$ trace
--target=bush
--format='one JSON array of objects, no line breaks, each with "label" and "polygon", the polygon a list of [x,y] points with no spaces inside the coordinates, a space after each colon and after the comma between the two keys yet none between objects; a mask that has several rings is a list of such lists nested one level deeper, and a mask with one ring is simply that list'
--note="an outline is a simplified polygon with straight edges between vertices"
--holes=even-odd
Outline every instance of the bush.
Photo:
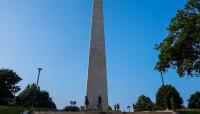
[{"label": "bush", "polygon": [[154,106],[154,105],[150,98],[143,95],[141,95],[141,97],[140,95],[136,104],[133,104],[133,107],[135,111],[152,111],[152,110]]},{"label": "bush", "polygon": [[19,106],[24,106],[28,107],[32,106],[33,98],[36,90],[36,97],[34,107],[46,108],[55,109],[56,109],[56,106],[51,97],[50,97],[48,92],[46,91],[39,90],[41,89],[39,87],[37,90],[37,86],[34,84],[30,85],[29,85],[21,92],[20,93],[16,98],[16,105]]},{"label": "bush", "polygon": [[[163,85],[165,86],[161,86],[156,94],[156,104],[158,109],[164,109],[169,108],[167,109],[172,109],[172,107],[176,108],[174,109],[179,109],[183,108],[183,102],[182,98],[181,98],[179,93],[173,86],[169,85]],[[173,106],[171,104],[173,103]]]},{"label": "bush", "polygon": [[188,102],[188,108],[193,109],[200,109],[200,92],[195,92],[197,93],[192,94],[188,100],[189,104]]},{"label": "bush", "polygon": [[69,112],[76,112],[80,111],[79,107],[75,106],[67,106],[62,110]]},{"label": "bush", "polygon": [[111,111],[112,111],[112,107],[110,106],[108,106],[108,110]]}]

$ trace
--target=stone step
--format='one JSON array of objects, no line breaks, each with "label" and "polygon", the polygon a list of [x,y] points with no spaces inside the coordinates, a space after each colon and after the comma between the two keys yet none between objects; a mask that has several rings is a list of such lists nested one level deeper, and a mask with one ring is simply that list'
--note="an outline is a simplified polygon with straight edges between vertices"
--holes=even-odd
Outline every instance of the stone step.
[{"label": "stone step", "polygon": [[[102,114],[176,114],[175,112],[171,111],[167,112],[103,112]],[[35,112],[32,114],[101,114],[100,112]]]}]

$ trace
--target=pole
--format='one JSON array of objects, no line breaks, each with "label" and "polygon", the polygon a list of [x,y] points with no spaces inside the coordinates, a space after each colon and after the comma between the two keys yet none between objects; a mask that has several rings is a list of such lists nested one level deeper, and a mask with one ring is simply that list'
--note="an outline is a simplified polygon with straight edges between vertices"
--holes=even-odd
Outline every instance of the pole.
[{"label": "pole", "polygon": [[36,88],[34,92],[33,103],[32,104],[32,108],[31,109],[33,110],[35,102],[37,90],[38,90],[38,86],[40,75],[42,68],[38,68],[38,75],[37,79]]}]

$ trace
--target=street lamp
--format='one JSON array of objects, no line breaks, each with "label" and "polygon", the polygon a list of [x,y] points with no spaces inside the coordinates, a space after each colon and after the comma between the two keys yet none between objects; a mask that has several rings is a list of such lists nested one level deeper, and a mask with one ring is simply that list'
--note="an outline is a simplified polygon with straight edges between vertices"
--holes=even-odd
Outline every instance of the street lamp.
[{"label": "street lamp", "polygon": [[127,106],[127,108],[129,111],[130,113],[130,110],[131,106]]},{"label": "street lamp", "polygon": [[40,75],[42,68],[38,68],[37,71],[38,69],[38,75],[37,79],[36,88],[34,92],[33,101],[32,106],[32,110],[33,110],[35,102],[37,89],[38,89],[38,86]]}]

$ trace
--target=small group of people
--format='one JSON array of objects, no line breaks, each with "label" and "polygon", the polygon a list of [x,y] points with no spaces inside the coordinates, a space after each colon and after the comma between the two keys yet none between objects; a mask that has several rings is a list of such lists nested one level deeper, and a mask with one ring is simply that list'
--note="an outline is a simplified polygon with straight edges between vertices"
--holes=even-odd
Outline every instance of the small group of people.
[{"label": "small group of people", "polygon": [[120,110],[120,106],[118,102],[117,104],[114,105],[114,110]]}]

